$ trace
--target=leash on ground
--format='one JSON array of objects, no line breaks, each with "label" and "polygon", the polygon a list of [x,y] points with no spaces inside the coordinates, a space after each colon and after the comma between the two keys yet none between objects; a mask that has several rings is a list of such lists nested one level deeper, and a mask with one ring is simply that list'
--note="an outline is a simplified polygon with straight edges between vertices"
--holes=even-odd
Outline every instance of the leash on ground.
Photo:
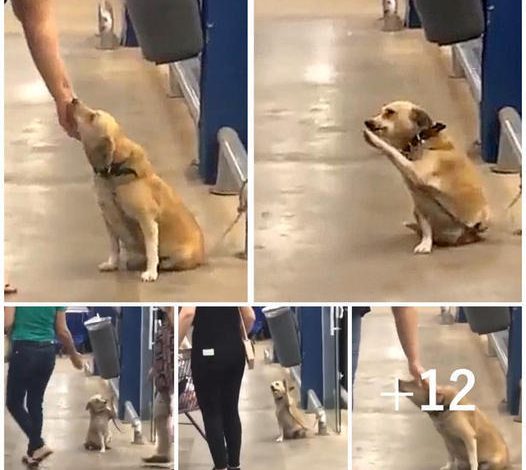
[{"label": "leash on ground", "polygon": [[238,194],[238,200],[239,200],[236,217],[235,217],[222,234],[221,236],[209,252],[209,254],[213,254],[220,248],[224,241],[238,223],[243,216],[247,211],[247,196],[246,192],[247,180],[245,180],[242,184]]}]

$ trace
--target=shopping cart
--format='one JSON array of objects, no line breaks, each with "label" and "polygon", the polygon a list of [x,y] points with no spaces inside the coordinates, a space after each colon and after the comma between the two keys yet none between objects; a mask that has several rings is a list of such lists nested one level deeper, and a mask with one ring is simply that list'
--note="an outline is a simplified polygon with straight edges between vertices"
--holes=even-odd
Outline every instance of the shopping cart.
[{"label": "shopping cart", "polygon": [[191,349],[181,349],[178,353],[178,389],[179,405],[178,414],[184,414],[190,422],[188,423],[178,423],[184,425],[193,425],[203,438],[206,440],[206,436],[203,430],[192,416],[191,413],[199,410],[191,372]]}]

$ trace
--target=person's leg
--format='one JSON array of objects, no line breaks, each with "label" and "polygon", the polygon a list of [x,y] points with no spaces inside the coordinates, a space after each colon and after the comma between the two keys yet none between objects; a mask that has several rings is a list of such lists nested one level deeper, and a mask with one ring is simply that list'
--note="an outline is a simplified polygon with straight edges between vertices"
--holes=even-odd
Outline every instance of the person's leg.
[{"label": "person's leg", "polygon": [[165,392],[158,392],[155,398],[154,409],[154,420],[157,433],[157,446],[156,453],[149,457],[141,459],[146,463],[170,463],[173,459],[173,454],[170,425],[171,407],[171,397],[169,393]]},{"label": "person's leg", "polygon": [[238,408],[240,389],[245,368],[245,359],[242,355],[237,364],[235,364],[222,376],[222,387],[223,391],[222,398],[222,409],[225,437],[227,446],[228,464],[229,468],[236,469],[240,467],[240,457],[242,438],[242,427]]},{"label": "person's leg", "polygon": [[207,441],[214,463],[215,469],[222,470],[227,468],[227,453],[225,443],[222,414],[221,401],[221,392],[219,379],[220,374],[214,372],[208,364],[208,361],[197,361],[193,360],[192,369],[192,374],[198,403],[202,414]]},{"label": "person's leg", "polygon": [[[28,382],[27,401],[27,408],[33,424],[30,436],[30,440],[27,454],[32,455],[37,449],[41,449],[45,444],[42,437],[43,419],[43,405],[44,395],[55,366],[55,351],[53,345],[48,348],[35,350],[33,354],[36,360],[34,369]],[[43,458],[51,453],[46,449],[40,456],[35,454],[35,458]]]},{"label": "person's leg", "polygon": [[169,427],[171,410],[170,405],[170,394],[165,392],[161,392],[157,394],[155,405],[155,413],[154,417],[158,440],[157,445],[157,455],[168,458],[171,462],[172,458],[172,446]]},{"label": "person's leg", "polygon": [[25,353],[24,349],[14,342],[8,370],[6,393],[6,406],[15,421],[29,439],[33,431],[33,424],[30,416],[25,407],[25,401],[27,392],[28,374],[28,370],[31,366],[31,356]]}]

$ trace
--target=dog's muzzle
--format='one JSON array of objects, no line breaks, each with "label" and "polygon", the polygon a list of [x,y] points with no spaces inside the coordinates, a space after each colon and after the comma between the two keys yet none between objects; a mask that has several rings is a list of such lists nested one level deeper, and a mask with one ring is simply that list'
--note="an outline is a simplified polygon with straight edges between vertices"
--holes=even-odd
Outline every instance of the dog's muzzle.
[{"label": "dog's muzzle", "polygon": [[374,131],[378,130],[378,129],[374,120],[370,119],[365,121],[364,120],[364,124],[370,131]]}]

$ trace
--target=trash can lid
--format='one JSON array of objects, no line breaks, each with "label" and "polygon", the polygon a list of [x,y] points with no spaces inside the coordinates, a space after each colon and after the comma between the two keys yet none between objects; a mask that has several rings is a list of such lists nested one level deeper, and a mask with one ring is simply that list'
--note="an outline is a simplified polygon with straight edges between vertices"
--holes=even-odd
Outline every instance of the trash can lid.
[{"label": "trash can lid", "polygon": [[89,330],[95,330],[100,328],[108,323],[111,323],[112,320],[111,317],[101,317],[97,313],[97,316],[93,317],[85,322],[84,323],[85,327]]},{"label": "trash can lid", "polygon": [[273,318],[281,315],[289,311],[290,309],[289,307],[285,306],[276,306],[272,307],[263,307],[262,311],[266,318]]}]

